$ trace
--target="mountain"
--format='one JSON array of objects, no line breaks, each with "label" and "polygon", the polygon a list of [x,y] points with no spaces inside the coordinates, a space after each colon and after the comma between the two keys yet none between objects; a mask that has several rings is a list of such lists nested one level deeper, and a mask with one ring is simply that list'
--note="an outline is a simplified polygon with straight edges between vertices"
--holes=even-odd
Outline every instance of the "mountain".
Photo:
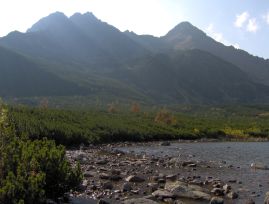
[{"label": "mountain", "polygon": [[15,31],[4,37],[0,38],[0,77],[1,81],[0,96],[31,97],[48,95],[55,97],[65,95],[84,98],[85,101],[98,99],[108,101],[122,100],[127,101],[139,101],[152,104],[201,103],[205,104],[216,103],[220,104],[227,103],[268,103],[269,89],[266,81],[269,77],[268,60],[255,57],[241,50],[225,46],[209,37],[202,31],[187,22],[181,23],[161,38],[148,35],[139,35],[129,31],[122,32],[116,28],[98,19],[91,13],[80,14],[76,13],[69,18],[62,13],[57,12],[37,21],[25,34]]},{"label": "mountain", "polygon": [[219,58],[209,53],[199,50],[194,49],[192,50],[172,52],[168,54],[157,54],[142,60],[135,64],[132,68],[133,76],[135,76],[134,82],[139,89],[152,97],[157,101],[175,103],[175,102],[184,103],[235,103],[254,102],[258,103],[262,102],[265,98],[269,99],[269,90],[267,86],[255,83],[251,80],[249,76],[234,65]]},{"label": "mountain", "polygon": [[[0,40],[1,45],[25,54],[32,56],[36,58],[42,58],[47,60],[51,60],[57,62],[61,62],[67,64],[74,64],[72,65],[81,64],[90,66],[94,66],[98,62],[106,63],[105,60],[111,57],[95,43],[94,40],[90,39],[82,32],[62,13],[57,12],[50,15],[42,19],[35,24],[25,33],[14,32],[5,37]],[[103,59],[102,55],[106,55],[105,59]]]},{"label": "mountain", "polygon": [[56,12],[40,20],[36,23],[25,33],[14,32],[5,37],[0,40],[0,45],[4,46],[22,53],[36,57],[63,63],[68,65],[79,66],[88,69],[102,71],[100,70],[110,71],[119,67],[127,60],[134,58],[140,57],[146,54],[147,50],[118,30],[112,26],[99,20],[92,13],[81,14],[77,13],[69,18],[62,13]]},{"label": "mountain", "polygon": [[48,72],[44,71],[41,65],[21,55],[7,49],[0,47],[0,96],[5,97],[38,96],[62,96],[67,95],[86,94],[88,90],[75,84],[67,81]]},{"label": "mountain", "polygon": [[237,66],[242,70],[248,74],[254,81],[268,85],[269,85],[269,61],[262,58],[251,55],[245,51],[238,49],[236,49],[232,46],[226,46],[216,41],[208,36],[202,31],[197,28],[188,22],[184,22],[179,24],[165,35],[161,39],[171,46],[174,50],[187,49],[198,49],[206,51],[219,57]]}]

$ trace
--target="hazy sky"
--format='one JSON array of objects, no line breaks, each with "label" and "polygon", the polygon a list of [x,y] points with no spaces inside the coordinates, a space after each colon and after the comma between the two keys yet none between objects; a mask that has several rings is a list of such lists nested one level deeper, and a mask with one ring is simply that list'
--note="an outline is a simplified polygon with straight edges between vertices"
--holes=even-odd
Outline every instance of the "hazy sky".
[{"label": "hazy sky", "polygon": [[140,34],[151,34],[157,36],[164,35],[177,24],[183,21],[189,21],[194,25],[198,27],[217,40],[227,45],[232,45],[244,49],[253,54],[267,58],[269,58],[269,0],[172,0],[0,0],[0,36],[3,36],[14,30],[24,31],[41,18],[53,12],[58,11],[64,12],[68,17],[76,12],[93,12],[96,17],[113,25],[123,31],[130,30]]}]

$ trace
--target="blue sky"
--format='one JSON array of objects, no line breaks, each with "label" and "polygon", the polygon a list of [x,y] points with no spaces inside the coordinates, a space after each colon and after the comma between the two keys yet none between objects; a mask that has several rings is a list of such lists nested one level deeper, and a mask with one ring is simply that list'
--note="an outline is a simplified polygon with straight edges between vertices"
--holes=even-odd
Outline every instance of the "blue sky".
[{"label": "blue sky", "polygon": [[269,58],[269,0],[173,0],[22,0],[0,0],[0,37],[14,30],[18,30],[24,32],[34,23],[41,18],[53,12],[58,11],[64,12],[68,17],[76,12],[93,12],[98,18],[111,24],[123,31],[130,30],[140,34],[149,34],[157,36],[164,35],[177,24],[183,21],[188,21],[204,31],[209,35],[219,41],[227,45],[233,45],[249,52],[252,54],[266,58]]}]

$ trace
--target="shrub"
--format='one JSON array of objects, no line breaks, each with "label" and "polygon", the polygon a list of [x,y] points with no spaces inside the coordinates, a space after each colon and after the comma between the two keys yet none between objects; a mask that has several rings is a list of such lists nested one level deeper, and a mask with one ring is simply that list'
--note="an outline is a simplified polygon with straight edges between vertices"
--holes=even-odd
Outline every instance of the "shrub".
[{"label": "shrub", "polygon": [[63,146],[57,146],[54,141],[50,141],[46,139],[32,141],[26,138],[17,138],[12,130],[12,128],[5,123],[5,109],[1,108],[0,113],[2,119],[0,122],[0,197],[0,203],[11,204],[26,204],[44,203],[47,198],[55,199],[76,186],[81,182],[82,176],[79,166],[72,168],[65,156],[65,150]]},{"label": "shrub", "polygon": [[155,122],[160,123],[162,123],[168,125],[172,125],[176,124],[176,118],[170,113],[165,109],[160,110],[156,115],[155,118]]}]

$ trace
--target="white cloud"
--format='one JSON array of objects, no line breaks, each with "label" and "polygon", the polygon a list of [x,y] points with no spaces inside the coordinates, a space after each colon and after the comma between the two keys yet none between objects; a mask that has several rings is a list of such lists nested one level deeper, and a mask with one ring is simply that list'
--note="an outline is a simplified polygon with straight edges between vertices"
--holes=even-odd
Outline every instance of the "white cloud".
[{"label": "white cloud", "polygon": [[206,29],[207,34],[217,41],[224,44],[224,45],[228,46],[232,45],[233,46],[237,49],[241,48],[240,47],[237,43],[234,44],[229,42],[229,41],[224,38],[222,33],[220,32],[215,31],[214,24],[210,23]]},{"label": "white cloud", "polygon": [[255,32],[253,33],[257,32],[258,28],[259,28],[257,22],[255,18],[252,18],[248,20],[247,29],[246,27],[247,31],[251,32]]},{"label": "white cloud", "polygon": [[242,28],[243,27],[245,22],[249,19],[249,13],[246,11],[238,15],[236,15],[236,19],[234,23],[235,26],[239,28]]}]

